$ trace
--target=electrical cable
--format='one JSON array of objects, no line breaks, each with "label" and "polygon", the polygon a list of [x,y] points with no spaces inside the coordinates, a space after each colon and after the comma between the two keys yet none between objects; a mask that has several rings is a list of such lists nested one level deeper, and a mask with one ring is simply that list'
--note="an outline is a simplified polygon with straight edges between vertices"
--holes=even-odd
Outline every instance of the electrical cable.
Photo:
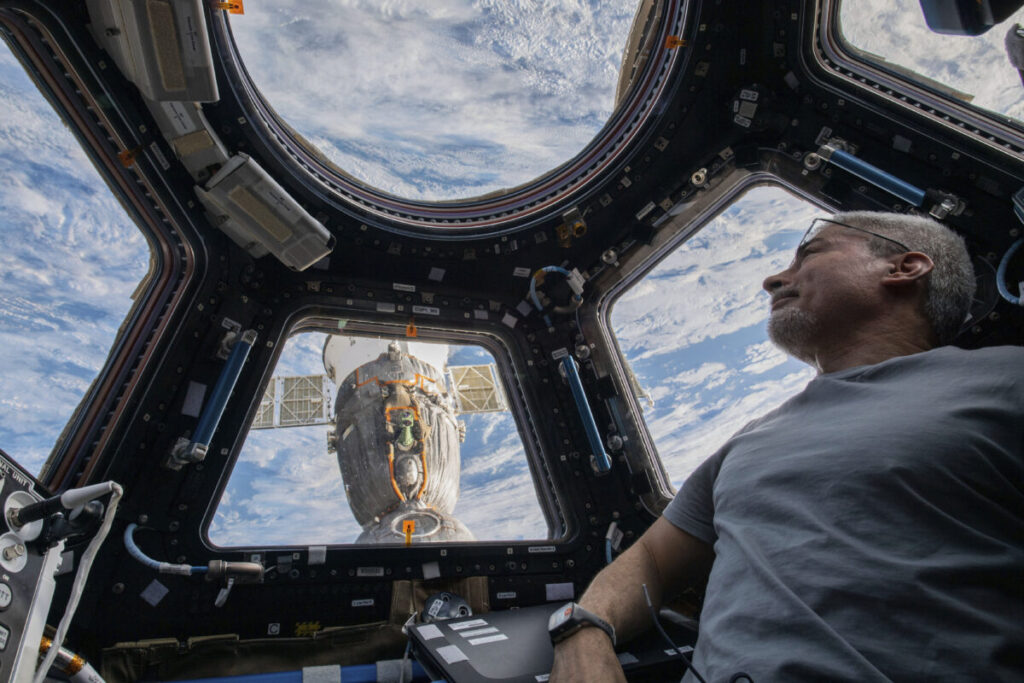
[{"label": "electrical cable", "polygon": [[193,566],[185,564],[173,564],[154,560],[143,553],[133,540],[133,534],[138,527],[136,523],[131,523],[126,527],[123,538],[125,546],[131,556],[144,565],[161,573],[166,574],[187,575],[208,573],[209,567],[204,566]]},{"label": "electrical cable", "polygon": [[612,520],[606,533],[605,542],[605,552],[606,564],[611,564],[613,560],[614,541],[617,531],[617,522]]},{"label": "electrical cable", "polygon": [[1008,263],[1016,252],[1024,243],[1024,237],[1013,243],[1008,249],[1001,260],[998,266],[996,276],[996,282],[999,293],[1005,300],[1014,305],[1023,305],[1021,296],[1013,296],[1007,287],[1005,279]]},{"label": "electrical cable", "polygon": [[[570,310],[577,310],[582,303],[582,283],[574,283],[573,279],[574,273],[566,269],[559,266],[546,266],[535,271],[531,277],[528,293],[536,309],[540,312],[545,323],[548,327],[552,326],[550,318],[545,312],[536,290],[538,276],[544,273],[556,273],[564,276],[569,282],[570,286],[573,290],[572,303],[568,309],[562,311],[561,307],[555,307],[556,312],[570,312]],[[577,278],[580,276],[576,273]]]},{"label": "electrical cable", "polygon": [[112,493],[104,519],[98,531],[84,552],[80,561],[79,568],[71,588],[69,600],[64,615],[57,628],[49,650],[37,669],[33,683],[43,683],[61,648],[63,641],[82,595],[87,577],[100,546],[110,531],[119,502],[123,494],[123,488],[115,482],[107,482]]},{"label": "electrical cable", "polygon": [[673,651],[678,654],[684,663],[687,669],[693,672],[694,676],[702,683],[707,683],[697,670],[694,667],[691,660],[679,649],[661,625],[649,595],[646,583],[643,583],[642,588],[647,606],[653,622],[658,631],[662,637],[670,646]]}]

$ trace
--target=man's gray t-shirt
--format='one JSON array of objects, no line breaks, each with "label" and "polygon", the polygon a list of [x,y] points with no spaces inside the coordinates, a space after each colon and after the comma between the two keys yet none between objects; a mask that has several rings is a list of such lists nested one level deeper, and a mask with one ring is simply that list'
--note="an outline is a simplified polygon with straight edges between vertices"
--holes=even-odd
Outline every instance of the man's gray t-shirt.
[{"label": "man's gray t-shirt", "polygon": [[745,426],[689,477],[663,514],[674,525],[714,546],[716,556],[709,580],[694,663],[707,681],[727,681],[736,671],[747,671],[756,682],[788,680],[1024,680],[1024,347],[1001,347],[970,351],[943,346],[930,351],[819,376],[779,408]]}]

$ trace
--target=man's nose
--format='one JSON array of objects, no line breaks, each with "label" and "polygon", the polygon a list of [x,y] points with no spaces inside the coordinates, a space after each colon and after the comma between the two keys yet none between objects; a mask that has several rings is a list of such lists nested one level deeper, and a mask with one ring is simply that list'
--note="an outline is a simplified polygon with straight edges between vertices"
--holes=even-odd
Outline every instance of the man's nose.
[{"label": "man's nose", "polygon": [[763,289],[770,294],[784,286],[788,280],[789,269],[777,273],[769,276],[765,278],[762,284]]}]

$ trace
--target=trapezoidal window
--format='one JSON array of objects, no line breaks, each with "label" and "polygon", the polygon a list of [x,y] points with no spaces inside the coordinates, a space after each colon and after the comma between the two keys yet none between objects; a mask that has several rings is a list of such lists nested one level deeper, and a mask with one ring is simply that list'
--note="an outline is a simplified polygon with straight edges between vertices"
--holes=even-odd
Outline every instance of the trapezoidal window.
[{"label": "trapezoidal window", "polygon": [[133,292],[148,274],[150,250],[142,233],[128,217],[78,143],[5,45],[0,43],[0,207],[0,384],[0,448],[37,477],[75,410],[101,371],[122,323],[132,307]]},{"label": "trapezoidal window", "polygon": [[515,420],[509,411],[496,360],[485,348],[470,344],[449,344],[305,331],[289,338],[208,529],[209,540],[220,547],[328,544],[389,544],[541,539],[549,536]]},{"label": "trapezoidal window", "polygon": [[764,278],[785,268],[813,217],[822,213],[816,207],[776,187],[759,187],[749,191],[660,262],[616,301],[609,317],[620,350],[633,371],[644,420],[673,486],[678,487],[692,471],[744,424],[775,407],[805,386],[815,373],[806,365],[788,357],[767,339],[766,328],[769,311],[768,295],[760,288]]},{"label": "trapezoidal window", "polygon": [[1018,22],[1024,22],[1024,9],[1015,13],[1002,23],[977,36],[950,35],[933,32],[927,25],[919,0],[842,0],[839,10],[839,28],[843,39],[856,59],[872,63],[901,77],[940,92],[948,98],[971,104],[987,111],[1024,121],[1024,87],[1019,73],[1009,60],[1004,44],[1007,31]]},{"label": "trapezoidal window", "polygon": [[518,186],[570,160],[589,143],[612,115],[622,55],[638,0],[610,0],[596,3],[410,3],[406,2],[312,3],[286,7],[268,3],[231,18],[231,32],[247,70],[264,98],[286,125],[345,174],[382,191],[412,200],[445,200],[474,197]]}]

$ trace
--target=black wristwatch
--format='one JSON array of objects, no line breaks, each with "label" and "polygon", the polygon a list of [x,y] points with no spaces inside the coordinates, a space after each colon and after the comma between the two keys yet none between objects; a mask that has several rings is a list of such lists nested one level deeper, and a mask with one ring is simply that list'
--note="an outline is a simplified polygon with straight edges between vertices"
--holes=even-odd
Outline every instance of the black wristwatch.
[{"label": "black wristwatch", "polygon": [[610,637],[613,647],[616,643],[616,639],[614,627],[605,621],[573,602],[568,602],[549,616],[548,629],[552,643],[557,643],[567,638],[584,627],[593,626],[601,629]]}]

